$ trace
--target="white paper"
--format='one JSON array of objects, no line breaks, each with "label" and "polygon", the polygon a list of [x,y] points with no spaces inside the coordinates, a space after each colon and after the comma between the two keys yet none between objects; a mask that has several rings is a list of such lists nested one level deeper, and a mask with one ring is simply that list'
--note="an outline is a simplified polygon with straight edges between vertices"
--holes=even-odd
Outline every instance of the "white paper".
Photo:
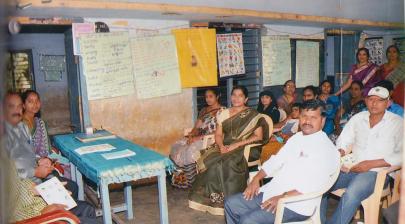
[{"label": "white paper", "polygon": [[288,36],[262,36],[262,52],[263,82],[263,86],[268,86],[283,85],[286,81],[291,79],[291,49],[290,40]]},{"label": "white paper", "polygon": [[297,88],[301,88],[310,85],[319,86],[319,42],[309,41],[297,41],[296,44],[296,84]]},{"label": "white paper", "polygon": [[136,154],[136,153],[128,149],[124,149],[126,150],[116,151],[118,152],[105,153],[101,155],[107,160],[122,158],[130,157],[131,156],[135,156]]},{"label": "white paper", "polygon": [[52,178],[36,186],[35,187],[35,188],[48,205],[54,204],[58,204],[65,205],[68,207],[65,209],[69,210],[77,206],[76,202],[73,199],[69,193],[65,188],[61,182],[55,177]]},{"label": "white paper", "polygon": [[117,148],[109,144],[100,144],[98,145],[84,146],[74,150],[80,155],[89,154],[87,153],[102,152],[110,151]]}]

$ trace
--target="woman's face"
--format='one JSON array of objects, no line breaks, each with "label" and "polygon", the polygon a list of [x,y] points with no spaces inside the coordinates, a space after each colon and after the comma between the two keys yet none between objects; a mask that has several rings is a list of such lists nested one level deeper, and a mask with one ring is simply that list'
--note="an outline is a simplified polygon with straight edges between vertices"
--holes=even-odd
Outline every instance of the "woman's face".
[{"label": "woman's face", "polygon": [[359,63],[364,63],[368,62],[368,58],[369,60],[367,53],[363,50],[359,52],[358,55],[358,59]]},{"label": "woman's face", "polygon": [[287,83],[284,88],[284,92],[289,95],[293,95],[295,92],[296,87],[294,82],[291,81]]},{"label": "woman's face", "polygon": [[244,94],[242,90],[238,89],[235,89],[232,93],[231,98],[231,102],[233,107],[240,107],[245,105],[248,99]]},{"label": "woman's face", "polygon": [[308,89],[306,89],[303,93],[303,101],[305,101],[315,99],[315,96],[312,90]]},{"label": "woman's face", "polygon": [[329,82],[326,82],[322,84],[321,89],[322,94],[330,94],[331,90],[331,86]]},{"label": "woman's face", "polygon": [[213,93],[214,92],[209,90],[205,92],[205,100],[208,106],[210,106],[215,105],[218,101],[218,100],[217,96]]},{"label": "woman's face", "polygon": [[362,91],[359,85],[355,84],[352,84],[350,88],[350,96],[351,94],[352,98],[356,98],[361,96],[362,95]]},{"label": "woman's face", "polygon": [[33,93],[32,93],[30,94],[29,94],[24,104],[24,108],[26,112],[29,112],[35,114],[39,112],[41,105],[40,99],[39,98],[37,94]]},{"label": "woman's face", "polygon": [[272,101],[271,97],[266,95],[262,95],[260,99],[262,104],[266,107],[270,105]]},{"label": "woman's face", "polygon": [[393,47],[392,47],[388,49],[387,56],[388,61],[398,61],[399,59],[399,52]]}]

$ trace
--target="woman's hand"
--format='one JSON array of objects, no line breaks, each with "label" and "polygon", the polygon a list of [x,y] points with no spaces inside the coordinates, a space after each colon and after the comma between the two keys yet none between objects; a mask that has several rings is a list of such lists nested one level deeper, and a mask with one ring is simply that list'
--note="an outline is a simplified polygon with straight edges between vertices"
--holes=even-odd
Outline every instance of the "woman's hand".
[{"label": "woman's hand", "polygon": [[229,146],[228,146],[223,145],[219,147],[220,149],[220,151],[223,155],[223,153],[227,153],[229,150],[228,151]]}]

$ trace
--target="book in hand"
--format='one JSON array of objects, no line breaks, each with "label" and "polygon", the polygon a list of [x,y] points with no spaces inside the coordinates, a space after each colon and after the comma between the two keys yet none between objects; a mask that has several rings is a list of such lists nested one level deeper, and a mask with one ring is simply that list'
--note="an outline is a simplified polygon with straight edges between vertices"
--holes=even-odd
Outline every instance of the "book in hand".
[{"label": "book in hand", "polygon": [[105,139],[111,139],[116,138],[116,136],[108,131],[102,130],[103,131],[98,131],[94,133],[90,134],[84,133],[80,133],[75,136],[76,138],[77,139],[82,142],[88,142]]},{"label": "book in hand", "polygon": [[64,205],[66,206],[66,210],[69,210],[77,206],[77,204],[63,185],[56,177],[54,177],[36,186],[35,187],[35,188],[48,205],[55,204],[59,204]]}]

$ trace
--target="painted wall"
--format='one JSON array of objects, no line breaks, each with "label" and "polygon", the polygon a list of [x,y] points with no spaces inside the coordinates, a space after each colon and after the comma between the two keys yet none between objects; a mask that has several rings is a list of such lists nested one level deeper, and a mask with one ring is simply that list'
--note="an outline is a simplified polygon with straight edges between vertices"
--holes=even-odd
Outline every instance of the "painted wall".
[{"label": "painted wall", "polygon": [[19,34],[11,37],[10,50],[21,50],[32,49],[33,57],[33,66],[36,90],[37,90],[41,97],[42,104],[41,111],[42,118],[47,122],[50,134],[61,133],[65,133],[70,131],[70,115],[69,108],[67,79],[66,72],[61,81],[55,82],[46,82],[44,74],[40,68],[40,55],[65,55],[64,34]]},{"label": "painted wall", "polygon": [[[170,153],[170,146],[177,140],[182,137],[184,128],[192,126],[192,118],[193,110],[191,89],[183,89],[182,93],[174,95],[142,100],[133,95],[108,99],[89,101],[90,117],[93,127],[107,129],[118,135],[136,143],[147,147],[164,154]],[[184,21],[137,20],[109,19],[97,19],[87,18],[84,20],[90,22],[101,21],[109,25],[111,31],[124,30],[129,30],[131,36],[133,37],[140,33],[147,32],[162,34],[170,32],[172,28],[188,27],[188,22]]]}]

